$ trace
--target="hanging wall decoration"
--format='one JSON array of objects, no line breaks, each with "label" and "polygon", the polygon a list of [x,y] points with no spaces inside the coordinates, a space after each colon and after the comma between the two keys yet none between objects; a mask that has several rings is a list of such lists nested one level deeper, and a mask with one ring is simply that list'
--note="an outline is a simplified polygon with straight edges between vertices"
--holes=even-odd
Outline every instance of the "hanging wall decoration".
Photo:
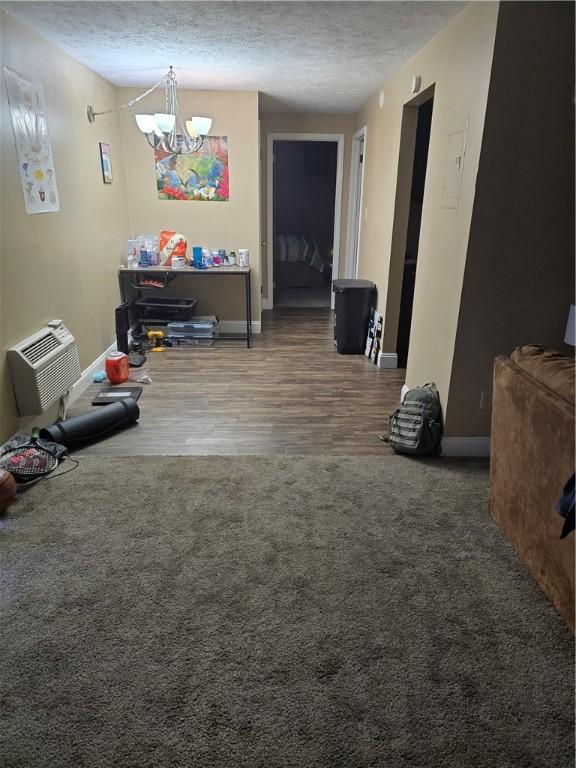
[{"label": "hanging wall decoration", "polygon": [[42,84],[38,82],[32,82],[11,69],[3,67],[16,147],[16,153],[26,210],[27,214],[57,212],[60,208],[51,145],[49,139]]},{"label": "hanging wall decoration", "polygon": [[107,184],[112,183],[113,179],[109,144],[100,142],[99,145],[100,149],[101,169],[102,167],[103,182]]},{"label": "hanging wall decoration", "polygon": [[162,200],[206,201],[220,202],[229,200],[228,141],[228,137],[206,136],[200,149],[190,154],[173,154],[160,149],[155,149],[156,178],[158,198]]}]

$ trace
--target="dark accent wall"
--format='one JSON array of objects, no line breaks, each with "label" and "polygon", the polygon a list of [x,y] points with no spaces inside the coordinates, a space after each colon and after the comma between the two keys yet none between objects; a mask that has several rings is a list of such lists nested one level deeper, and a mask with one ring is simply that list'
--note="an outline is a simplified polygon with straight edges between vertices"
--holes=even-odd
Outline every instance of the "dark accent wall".
[{"label": "dark accent wall", "polygon": [[509,353],[518,345],[538,343],[570,354],[573,350],[562,343],[570,303],[574,302],[574,4],[561,2],[503,2],[500,7],[484,131],[459,316],[448,403],[447,434],[462,436],[490,435],[490,411],[478,411],[481,390],[491,390],[493,363],[495,356]]}]

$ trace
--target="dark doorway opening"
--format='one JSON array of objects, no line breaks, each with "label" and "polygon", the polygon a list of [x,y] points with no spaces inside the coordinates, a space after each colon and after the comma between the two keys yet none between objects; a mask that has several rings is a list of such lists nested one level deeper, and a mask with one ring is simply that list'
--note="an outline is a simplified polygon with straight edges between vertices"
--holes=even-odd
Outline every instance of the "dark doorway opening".
[{"label": "dark doorway opening", "polygon": [[398,325],[397,344],[398,367],[402,368],[406,367],[408,354],[413,304],[423,200],[427,165],[433,107],[433,97],[418,107],[418,113],[408,221],[399,317]]},{"label": "dark doorway opening", "polygon": [[274,142],[273,208],[274,266],[274,307],[330,307],[331,289],[338,143],[334,141],[279,141]]}]

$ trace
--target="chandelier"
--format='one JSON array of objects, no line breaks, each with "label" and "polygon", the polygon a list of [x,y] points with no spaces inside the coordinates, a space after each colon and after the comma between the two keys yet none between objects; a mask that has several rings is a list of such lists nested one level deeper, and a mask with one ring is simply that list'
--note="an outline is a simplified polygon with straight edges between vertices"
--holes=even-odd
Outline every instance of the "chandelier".
[{"label": "chandelier", "polygon": [[177,82],[175,73],[171,65],[168,73],[155,85],[143,93],[117,108],[99,112],[95,112],[92,106],[88,105],[87,112],[88,120],[93,123],[96,116],[118,111],[133,106],[158,88],[163,85],[165,90],[165,111],[161,113],[147,114],[136,114],[135,119],[139,130],[145,135],[149,145],[155,149],[174,154],[190,154],[196,152],[201,148],[204,139],[209,133],[213,121],[207,117],[193,117],[183,123],[180,113],[177,97]]}]

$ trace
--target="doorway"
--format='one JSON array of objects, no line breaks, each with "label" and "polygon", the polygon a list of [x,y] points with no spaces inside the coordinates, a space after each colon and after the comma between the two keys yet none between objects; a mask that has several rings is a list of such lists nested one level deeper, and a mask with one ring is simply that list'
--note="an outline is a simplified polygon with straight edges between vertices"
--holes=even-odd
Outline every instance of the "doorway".
[{"label": "doorway", "polygon": [[267,234],[268,260],[267,307],[331,307],[333,299],[331,284],[333,277],[338,275],[340,220],[342,185],[342,162],[343,136],[339,134],[268,134],[268,150],[267,200],[268,209]]},{"label": "doorway", "polygon": [[353,279],[358,277],[358,258],[360,242],[363,184],[365,161],[365,148],[366,126],[353,135],[350,181],[350,196],[348,226],[348,240],[347,255],[346,276]]},{"label": "doorway", "polygon": [[418,251],[430,137],[433,108],[433,96],[417,106],[417,117],[412,169],[407,226],[406,233],[398,325],[396,350],[398,367],[405,368],[407,365],[418,255]]}]

